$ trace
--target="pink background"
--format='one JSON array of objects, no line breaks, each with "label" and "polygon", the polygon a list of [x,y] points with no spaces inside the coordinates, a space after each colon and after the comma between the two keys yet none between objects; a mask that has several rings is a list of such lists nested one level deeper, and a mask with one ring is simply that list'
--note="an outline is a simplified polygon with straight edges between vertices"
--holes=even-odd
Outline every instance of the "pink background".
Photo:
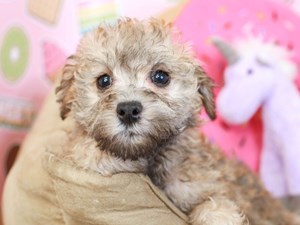
[{"label": "pink background", "polygon": [[[184,40],[191,41],[193,44],[198,57],[203,61],[207,71],[215,80],[217,85],[216,95],[223,84],[222,75],[225,64],[225,61],[215,48],[210,44],[210,38],[214,36],[218,36],[230,42],[236,39],[241,39],[249,34],[254,35],[261,35],[269,41],[273,41],[290,50],[294,55],[294,60],[299,68],[300,58],[300,21],[299,17],[283,4],[278,2],[269,1],[237,0],[207,1],[191,0],[184,9],[174,23],[182,32]],[[211,141],[221,146],[228,155],[235,157],[245,162],[252,169],[256,171],[259,169],[259,159],[262,141],[261,140],[261,122],[259,112],[250,122],[241,126],[231,126],[222,121],[220,117],[214,122],[208,122],[204,127],[204,131],[209,137]],[[298,85],[300,84],[300,76],[297,81]]]}]

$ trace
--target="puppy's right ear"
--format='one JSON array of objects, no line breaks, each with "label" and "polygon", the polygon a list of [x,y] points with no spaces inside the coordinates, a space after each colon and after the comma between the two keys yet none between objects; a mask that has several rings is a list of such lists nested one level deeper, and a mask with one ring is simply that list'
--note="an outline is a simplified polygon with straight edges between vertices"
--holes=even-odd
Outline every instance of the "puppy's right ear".
[{"label": "puppy's right ear", "polygon": [[60,85],[56,88],[57,102],[60,103],[60,115],[63,120],[65,119],[71,110],[72,104],[74,100],[74,89],[73,85],[74,81],[74,76],[76,64],[76,61],[74,56],[70,56],[67,60],[67,64],[64,66],[61,80]]}]

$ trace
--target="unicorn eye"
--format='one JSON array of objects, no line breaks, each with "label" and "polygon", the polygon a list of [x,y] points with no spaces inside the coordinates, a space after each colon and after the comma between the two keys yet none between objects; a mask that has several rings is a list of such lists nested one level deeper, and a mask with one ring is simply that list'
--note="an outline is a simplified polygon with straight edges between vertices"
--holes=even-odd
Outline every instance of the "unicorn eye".
[{"label": "unicorn eye", "polygon": [[254,73],[253,68],[252,70],[251,68],[247,70],[247,75],[252,75]]}]

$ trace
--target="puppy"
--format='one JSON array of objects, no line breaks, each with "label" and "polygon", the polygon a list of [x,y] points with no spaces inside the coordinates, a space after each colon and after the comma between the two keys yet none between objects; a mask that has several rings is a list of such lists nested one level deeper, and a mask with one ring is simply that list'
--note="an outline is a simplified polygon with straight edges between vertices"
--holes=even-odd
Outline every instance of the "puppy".
[{"label": "puppy", "polygon": [[172,27],[154,19],[139,21],[131,19],[122,19],[112,26],[101,26],[82,38],[75,55],[70,57],[65,67],[60,85],[57,89],[57,100],[60,104],[62,120],[68,117],[75,121],[75,126],[63,153],[78,166],[96,171],[105,176],[121,172],[142,172],[148,175],[157,186],[184,212],[189,215],[191,225],[240,225],[249,223],[263,225],[281,225],[296,224],[294,217],[287,213],[265,190],[258,179],[243,166],[236,162],[227,160],[217,148],[209,144],[199,133],[197,129],[199,113],[203,106],[211,119],[215,119],[215,109],[212,90],[212,82],[194,58],[188,47],[180,41]]}]

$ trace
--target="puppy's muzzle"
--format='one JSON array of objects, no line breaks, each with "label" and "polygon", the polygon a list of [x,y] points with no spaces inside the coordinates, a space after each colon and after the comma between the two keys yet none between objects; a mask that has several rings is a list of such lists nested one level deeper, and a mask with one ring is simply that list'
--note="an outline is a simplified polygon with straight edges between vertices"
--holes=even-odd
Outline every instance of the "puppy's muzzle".
[{"label": "puppy's muzzle", "polygon": [[135,123],[140,119],[140,115],[143,109],[143,107],[141,103],[137,101],[129,101],[127,102],[122,102],[117,105],[117,115],[120,120],[123,124],[127,126],[131,125]]}]

